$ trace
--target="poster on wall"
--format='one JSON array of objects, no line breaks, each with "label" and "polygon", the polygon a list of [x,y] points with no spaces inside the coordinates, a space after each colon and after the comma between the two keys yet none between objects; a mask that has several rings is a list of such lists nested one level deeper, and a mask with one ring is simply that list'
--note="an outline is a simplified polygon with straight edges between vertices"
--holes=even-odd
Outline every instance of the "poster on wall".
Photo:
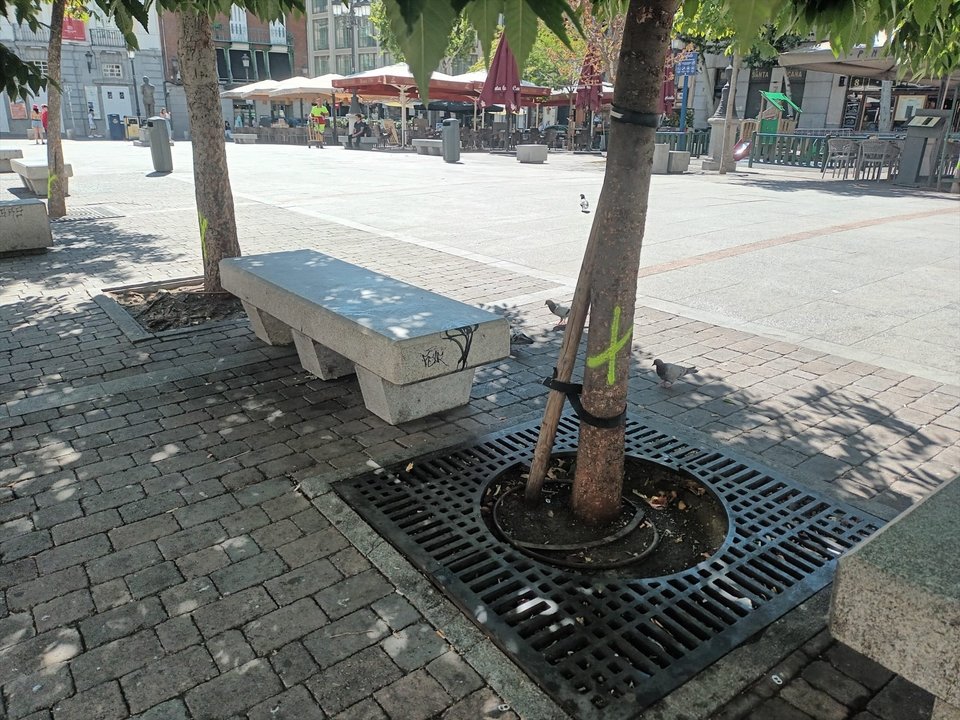
[{"label": "poster on wall", "polygon": [[101,115],[100,104],[98,94],[98,88],[95,86],[85,86],[84,91],[85,101],[89,112],[92,109],[94,115],[94,119],[99,120],[101,119]]},{"label": "poster on wall", "polygon": [[926,95],[901,95],[898,99],[894,117],[894,122],[900,122],[909,120],[915,114],[917,110],[924,108],[927,100]]},{"label": "poster on wall", "polygon": [[25,102],[15,102],[11,101],[9,104],[10,110],[10,116],[12,120],[27,120],[27,108]]},{"label": "poster on wall", "polygon": [[62,29],[62,39],[66,41],[86,42],[85,21],[74,18],[64,18]]}]

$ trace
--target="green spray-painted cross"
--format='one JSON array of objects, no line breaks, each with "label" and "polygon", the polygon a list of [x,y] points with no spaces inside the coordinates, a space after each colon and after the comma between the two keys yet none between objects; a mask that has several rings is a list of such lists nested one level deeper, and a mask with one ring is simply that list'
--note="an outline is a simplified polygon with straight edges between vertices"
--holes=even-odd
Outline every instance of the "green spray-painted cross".
[{"label": "green spray-painted cross", "polygon": [[607,364],[607,384],[612,386],[615,382],[615,373],[616,357],[619,352],[628,342],[633,330],[632,325],[622,337],[618,337],[620,328],[620,322],[622,310],[620,306],[616,306],[614,310],[610,333],[610,345],[602,353],[587,358],[587,367],[594,368]]}]

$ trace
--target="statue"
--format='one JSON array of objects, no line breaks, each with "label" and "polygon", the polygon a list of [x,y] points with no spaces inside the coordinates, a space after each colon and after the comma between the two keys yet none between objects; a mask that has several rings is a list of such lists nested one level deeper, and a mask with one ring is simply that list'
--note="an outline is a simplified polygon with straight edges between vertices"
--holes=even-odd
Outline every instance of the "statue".
[{"label": "statue", "polygon": [[154,116],[155,100],[155,88],[150,82],[148,77],[144,75],[141,90],[141,94],[147,118]]}]

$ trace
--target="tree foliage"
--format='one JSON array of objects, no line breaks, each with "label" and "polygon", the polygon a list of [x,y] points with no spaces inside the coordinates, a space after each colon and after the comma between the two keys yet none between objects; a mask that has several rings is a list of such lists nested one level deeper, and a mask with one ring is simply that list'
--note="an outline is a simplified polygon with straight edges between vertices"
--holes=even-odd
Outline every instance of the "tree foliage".
[{"label": "tree foliage", "polygon": [[[465,16],[460,15],[452,28],[448,41],[446,53],[444,60],[449,61],[459,60],[468,61],[474,57],[477,49],[477,33]],[[371,3],[370,14],[370,19],[376,29],[379,46],[391,54],[397,62],[405,61],[404,51],[400,46],[392,29],[385,5],[382,0],[375,0]]]}]

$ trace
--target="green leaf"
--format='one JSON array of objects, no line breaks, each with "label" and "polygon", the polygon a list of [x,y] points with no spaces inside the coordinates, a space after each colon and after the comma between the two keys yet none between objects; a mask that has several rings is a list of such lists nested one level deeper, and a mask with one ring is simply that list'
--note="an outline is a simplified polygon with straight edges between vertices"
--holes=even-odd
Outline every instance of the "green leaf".
[{"label": "green leaf", "polygon": [[538,23],[538,15],[526,0],[507,0],[504,4],[504,32],[512,52],[516,59],[518,68],[522,68],[536,40]]},{"label": "green leaf", "polygon": [[416,80],[420,95],[424,102],[428,102],[430,76],[439,65],[446,51],[451,32],[458,18],[449,0],[431,0],[423,5],[423,13],[409,26],[397,0],[384,0],[385,10],[398,43]]},{"label": "green leaf", "polygon": [[484,65],[489,66],[493,48],[493,42],[499,23],[500,16],[503,12],[504,6],[503,0],[472,0],[466,6],[464,11],[469,21],[476,31],[481,45],[484,57]]}]

